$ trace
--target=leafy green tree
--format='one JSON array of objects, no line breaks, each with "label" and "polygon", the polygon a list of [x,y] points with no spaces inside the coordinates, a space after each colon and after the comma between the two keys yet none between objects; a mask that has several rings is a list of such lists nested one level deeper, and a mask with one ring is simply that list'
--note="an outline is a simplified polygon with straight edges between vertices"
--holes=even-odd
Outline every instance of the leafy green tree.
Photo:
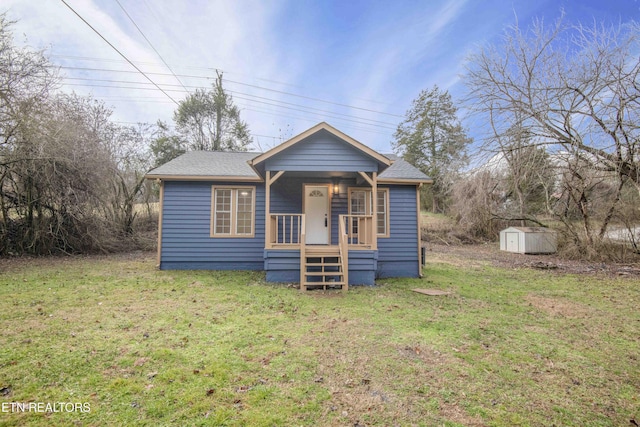
[{"label": "leafy green tree", "polygon": [[232,151],[245,151],[251,142],[248,126],[240,117],[240,110],[234,105],[232,96],[225,91],[222,84],[222,73],[216,71],[217,77],[212,90],[206,90],[198,89],[181,102],[174,114],[174,121],[178,130],[182,137],[190,142],[190,147],[195,150]]},{"label": "leafy green tree", "polygon": [[417,167],[433,179],[434,183],[430,188],[433,212],[444,212],[447,207],[447,200],[452,184],[460,170],[465,167],[468,162],[466,150],[472,139],[468,137],[457,115],[457,108],[454,104],[448,91],[442,91],[435,85],[431,90],[423,90],[413,102],[411,108],[406,114],[406,118],[398,127],[394,135],[395,140],[393,144],[394,148],[403,158]]},{"label": "leafy green tree", "polygon": [[186,145],[180,136],[172,133],[165,122],[158,121],[157,126],[158,129],[157,136],[151,141],[150,148],[153,160],[153,166],[156,167],[162,165],[186,152]]}]

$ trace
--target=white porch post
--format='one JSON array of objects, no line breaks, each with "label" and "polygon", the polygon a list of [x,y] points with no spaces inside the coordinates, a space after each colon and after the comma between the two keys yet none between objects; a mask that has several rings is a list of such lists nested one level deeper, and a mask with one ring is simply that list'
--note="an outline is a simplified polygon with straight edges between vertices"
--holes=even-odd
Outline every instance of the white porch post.
[{"label": "white porch post", "polygon": [[371,224],[372,232],[372,249],[377,249],[377,196],[377,172],[372,172],[372,226]]},{"label": "white porch post", "polygon": [[265,248],[271,248],[271,231],[270,202],[270,196],[271,172],[267,170],[265,173],[265,219],[264,217],[265,225]]},{"label": "white porch post", "polygon": [[372,172],[371,178],[366,172],[359,171],[358,173],[370,184],[371,188],[371,195],[372,211],[371,213],[372,217],[372,221],[370,231],[372,233],[371,240],[371,248],[375,250],[377,247],[377,172]]}]

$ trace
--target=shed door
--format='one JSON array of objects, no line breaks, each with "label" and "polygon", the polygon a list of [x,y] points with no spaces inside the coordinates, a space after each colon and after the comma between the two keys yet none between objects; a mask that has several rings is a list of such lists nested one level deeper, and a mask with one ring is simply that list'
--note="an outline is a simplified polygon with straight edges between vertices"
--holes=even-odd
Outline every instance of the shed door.
[{"label": "shed door", "polygon": [[520,252],[519,247],[519,233],[515,232],[506,232],[506,250],[510,252]]},{"label": "shed door", "polygon": [[304,189],[305,193],[305,208],[306,244],[329,244],[329,190],[328,186],[305,185]]}]

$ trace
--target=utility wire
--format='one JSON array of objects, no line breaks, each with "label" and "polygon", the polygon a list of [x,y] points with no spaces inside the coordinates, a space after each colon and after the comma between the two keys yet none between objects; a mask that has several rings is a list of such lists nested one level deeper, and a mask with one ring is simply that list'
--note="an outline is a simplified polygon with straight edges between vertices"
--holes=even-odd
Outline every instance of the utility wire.
[{"label": "utility wire", "polygon": [[122,5],[119,0],[116,0],[116,2],[120,7],[139,32],[149,45],[154,51],[174,77],[177,80],[187,93],[189,93],[188,89],[184,85],[182,82],[176,75],[172,69],[167,63],[162,56],[158,51],[140,28]]},{"label": "utility wire", "polygon": [[[223,70],[216,68],[222,71],[226,74],[245,76],[255,80],[271,83],[283,86],[287,86],[295,88],[308,89],[304,86],[293,84],[271,79],[260,78],[256,76],[235,71]],[[73,55],[51,54],[48,57],[57,58],[61,58],[83,60],[88,61],[121,63],[126,62],[121,60]],[[201,70],[209,70],[213,67],[208,67],[182,64],[176,65],[173,66],[180,69]],[[388,103],[378,101],[362,99],[362,101],[376,104],[389,105]],[[139,61],[135,62],[139,64],[150,65],[157,65],[157,62]],[[154,16],[158,25],[162,25],[155,15]]]},{"label": "utility wire", "polygon": [[[396,114],[360,107],[350,105],[307,96],[265,87],[242,82],[225,79],[226,82],[232,83],[277,93],[300,98],[324,103],[378,114],[399,118],[404,118],[404,116]],[[120,73],[134,73],[133,71],[86,67],[60,66],[60,68],[72,70],[93,71],[98,71]],[[181,77],[204,79],[209,80],[213,80],[213,77],[205,76],[182,74],[176,74]],[[148,75],[169,76],[171,74],[154,72],[149,72]]]},{"label": "utility wire", "polygon": [[[351,129],[358,130],[383,136],[390,137],[392,134],[384,132],[384,129],[392,130],[388,128],[378,129],[368,129],[357,125],[370,125],[367,123],[357,122],[337,116],[329,116],[307,111],[290,108],[296,112],[312,114],[321,119],[330,118],[345,123],[340,126]],[[317,123],[319,118],[304,117],[280,112],[268,111],[263,109],[259,109],[255,106],[236,102],[235,104],[243,111],[250,111],[267,115],[305,121],[312,123]],[[170,103],[170,101],[164,101],[159,98],[136,97],[134,101],[141,103],[151,103],[155,104]],[[108,98],[107,102],[122,102],[131,103],[131,98]],[[67,84],[71,86],[96,86],[92,85]],[[274,138],[274,137],[266,135],[255,135],[265,137]],[[140,90],[155,90],[152,88],[143,88]],[[111,87],[109,86],[97,86],[100,87]]]},{"label": "utility wire", "polygon": [[170,99],[177,105],[180,104],[174,99],[159,86],[146,74],[141,70],[119,50],[112,44],[108,40],[77,12],[64,0],[60,1],[66,6],[88,26],[101,38],[114,50],[132,66],[158,89]]},{"label": "utility wire", "polygon": [[[280,105],[263,101],[255,100],[236,95],[234,98],[252,102],[259,102],[259,103],[280,108],[288,109],[300,112],[321,115],[324,117],[328,117],[361,125],[371,126],[381,128],[387,130],[395,130],[395,128],[373,123],[369,123],[347,118],[343,115],[338,113],[334,113],[327,111],[323,113],[321,112],[312,111],[305,106],[292,107],[284,105]],[[152,88],[146,87],[119,86],[81,83],[66,83],[67,86],[99,87],[104,88],[124,89],[147,90],[155,90]],[[168,92],[177,92],[177,89],[167,89]],[[367,120],[369,119],[360,118],[360,120]],[[230,93],[232,91],[226,91]]]},{"label": "utility wire", "polygon": [[[129,125],[138,125],[142,123],[138,122],[131,122],[125,121],[111,120],[112,123],[115,123]],[[251,133],[251,136],[255,136],[259,137],[275,139],[280,139],[280,137],[267,135],[257,134]]]},{"label": "utility wire", "polygon": [[[289,114],[283,114],[270,111],[261,110],[245,106],[238,104],[241,108],[243,110],[256,112],[261,114],[265,114],[278,117],[282,117],[290,119],[301,120],[316,124],[318,123],[318,118],[314,119],[307,117],[296,116]],[[375,129],[370,129],[359,127],[351,122],[344,119],[335,118],[335,120],[345,121],[347,124],[340,124],[341,128],[347,128],[362,131],[379,135],[387,137],[391,137],[393,134],[381,132]],[[318,116],[322,119],[325,119],[325,116]]]},{"label": "utility wire", "polygon": [[[241,99],[263,103],[267,105],[275,105],[270,102],[272,102],[324,113],[333,114],[339,114],[344,117],[359,120],[364,120],[368,122],[381,124],[391,126],[395,129],[397,124],[388,122],[351,115],[339,113],[333,111],[292,103],[271,98],[263,97],[257,95],[240,92],[238,91],[226,90],[224,91],[235,96],[239,99]],[[123,80],[99,79],[76,77],[63,77],[67,80],[74,80],[96,82],[132,84],[147,85],[150,83],[137,81]],[[175,87],[180,86],[173,84],[161,84],[165,87]],[[114,88],[129,88],[136,89],[136,87],[126,87],[113,85]],[[193,88],[197,89],[201,87],[189,85],[188,88]],[[243,98],[243,96],[250,97],[255,99],[251,99]],[[147,88],[138,88],[141,89],[149,89]]]}]

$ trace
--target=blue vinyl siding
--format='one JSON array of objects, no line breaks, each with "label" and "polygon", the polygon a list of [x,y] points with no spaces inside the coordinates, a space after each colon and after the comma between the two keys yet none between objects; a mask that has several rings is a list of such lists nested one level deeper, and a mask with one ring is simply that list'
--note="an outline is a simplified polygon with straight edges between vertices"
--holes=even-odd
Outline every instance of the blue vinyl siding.
[{"label": "blue vinyl siding", "polygon": [[259,270],[263,269],[264,233],[264,187],[263,183],[236,184],[240,187],[245,185],[255,187],[256,191],[255,222],[254,238],[210,238],[211,204],[211,195],[212,185],[230,185],[230,183],[167,181],[164,184],[164,196],[162,226],[161,269],[202,269],[229,270],[233,269],[252,270]]},{"label": "blue vinyl siding", "polygon": [[[339,239],[338,235],[339,229],[339,215],[344,215],[348,214],[348,193],[344,192],[337,195],[333,195],[332,199],[331,208],[331,244],[335,245],[339,245]],[[344,183],[341,187],[346,190],[347,187],[350,186],[355,185],[355,179],[352,183]]]},{"label": "blue vinyl siding", "polygon": [[265,160],[265,169],[273,171],[315,171],[338,172],[355,172],[360,171],[371,172],[378,171],[377,161],[329,132],[323,130],[314,134],[283,151]]},{"label": "blue vinyl siding", "polygon": [[[164,193],[162,233],[161,269],[267,270],[267,281],[290,282],[299,282],[299,251],[264,250],[264,183],[236,185],[248,185],[256,188],[255,236],[251,238],[210,238],[211,204],[211,185],[229,185],[229,183],[166,181],[164,185]],[[378,238],[378,251],[350,251],[349,268],[350,284],[373,284],[375,278],[396,277],[418,277],[420,272],[419,267],[416,208],[416,187],[409,185],[381,185],[380,188],[389,188],[390,238]],[[291,177],[287,178],[285,173],[273,186],[271,210],[277,213],[300,213],[302,209],[302,187],[304,182],[320,183],[328,180]],[[335,245],[338,241],[337,230],[338,216],[348,212],[346,188],[352,184],[348,181],[341,181],[341,194],[332,196],[331,217],[331,243]]]},{"label": "blue vinyl siding", "polygon": [[285,173],[282,177],[271,186],[271,194],[270,213],[302,213],[302,194],[303,182],[309,181],[301,178],[293,177],[287,177]]},{"label": "blue vinyl siding", "polygon": [[379,252],[374,250],[349,250],[349,285],[375,285],[375,274],[377,267]]},{"label": "blue vinyl siding", "polygon": [[378,260],[377,277],[383,278],[390,277],[419,277],[418,235],[416,196],[416,186],[389,185],[390,238],[378,238]]}]

